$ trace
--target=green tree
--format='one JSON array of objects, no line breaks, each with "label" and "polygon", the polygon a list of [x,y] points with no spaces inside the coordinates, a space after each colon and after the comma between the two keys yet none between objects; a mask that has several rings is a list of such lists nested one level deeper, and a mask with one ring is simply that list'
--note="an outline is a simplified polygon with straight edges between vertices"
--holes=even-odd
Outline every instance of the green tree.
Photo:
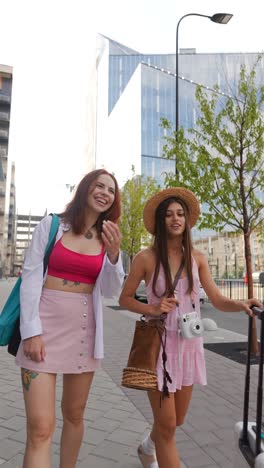
[{"label": "green tree", "polygon": [[159,190],[159,186],[153,178],[136,175],[134,166],[132,166],[132,177],[125,184],[121,192],[122,200],[122,214],[120,223],[120,227],[122,238],[121,249],[128,255],[131,262],[135,254],[140,251],[141,248],[149,242],[149,236],[144,226],[143,219],[143,210],[146,200]]},{"label": "green tree", "polygon": [[[264,224],[264,207],[263,200],[264,178],[263,158],[264,146],[264,123],[263,118],[264,86],[257,88],[256,83],[256,67],[262,58],[260,56],[253,68],[248,71],[245,66],[241,67],[237,87],[232,96],[223,96],[215,86],[213,94],[203,90],[201,86],[197,87],[196,98],[200,113],[195,128],[188,131],[187,137],[181,127],[177,136],[168,137],[164,149],[164,157],[173,158],[177,155],[177,181],[173,175],[167,174],[166,185],[173,186],[184,186],[194,191],[200,200],[206,207],[202,215],[199,228],[211,228],[220,231],[229,226],[236,232],[242,232],[244,237],[246,271],[248,276],[248,297],[253,297],[252,264],[250,241],[252,231],[260,231]],[[253,351],[257,352],[257,346],[256,323],[253,319],[254,339]],[[164,119],[163,126],[170,129],[170,123]]]}]

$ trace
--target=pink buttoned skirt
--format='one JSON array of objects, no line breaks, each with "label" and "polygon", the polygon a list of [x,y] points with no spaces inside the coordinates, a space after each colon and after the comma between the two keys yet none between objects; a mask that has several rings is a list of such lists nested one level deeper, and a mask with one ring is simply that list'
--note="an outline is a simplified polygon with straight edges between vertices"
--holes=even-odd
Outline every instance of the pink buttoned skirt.
[{"label": "pink buttoned skirt", "polygon": [[21,367],[34,371],[48,373],[77,374],[85,372],[92,372],[101,367],[101,360],[93,357],[94,352],[95,330],[95,322],[92,298],[91,294],[74,293],[54,290],[43,288],[39,308],[39,312],[42,325],[42,338],[45,346],[46,354],[45,361],[37,362],[25,358],[21,341],[16,358],[16,364]]}]

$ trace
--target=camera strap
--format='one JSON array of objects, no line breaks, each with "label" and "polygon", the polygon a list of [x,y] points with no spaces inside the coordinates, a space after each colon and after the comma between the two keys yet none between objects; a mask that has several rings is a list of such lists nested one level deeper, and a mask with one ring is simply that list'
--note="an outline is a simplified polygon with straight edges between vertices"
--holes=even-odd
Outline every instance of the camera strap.
[{"label": "camera strap", "polygon": [[172,287],[173,292],[175,291],[177,284],[180,278],[182,272],[184,268],[185,260],[184,262],[184,257],[182,257],[182,260],[180,265],[177,271],[173,282]]},{"label": "camera strap", "polygon": [[[176,287],[179,280],[184,267],[184,257],[183,257],[179,268],[175,276],[174,282],[173,283],[173,287],[174,295],[176,295]],[[179,330],[177,343],[178,353],[178,364],[179,368],[181,368],[180,351],[180,332]],[[194,295],[192,290],[191,296],[192,308],[195,309],[194,299]]]}]

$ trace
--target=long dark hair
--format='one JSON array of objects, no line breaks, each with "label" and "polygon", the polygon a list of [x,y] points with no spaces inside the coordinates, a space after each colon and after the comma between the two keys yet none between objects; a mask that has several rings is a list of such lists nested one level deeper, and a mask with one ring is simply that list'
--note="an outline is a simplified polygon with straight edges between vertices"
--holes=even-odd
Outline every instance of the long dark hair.
[{"label": "long dark hair", "polygon": [[154,294],[159,297],[156,291],[156,284],[161,265],[163,267],[165,276],[165,291],[162,295],[169,297],[173,296],[173,283],[170,270],[168,258],[168,253],[167,236],[165,219],[168,207],[171,203],[176,202],[180,204],[184,210],[185,220],[185,229],[183,235],[182,243],[184,259],[184,267],[186,268],[188,280],[188,293],[192,293],[193,287],[192,262],[191,254],[192,250],[192,245],[191,232],[189,224],[189,211],[187,206],[184,201],[176,197],[171,197],[161,202],[157,208],[155,214],[155,235],[152,249],[153,248],[156,258],[156,263],[153,280],[152,289]]},{"label": "long dark hair", "polygon": [[104,169],[98,169],[88,173],[80,182],[77,188],[73,199],[68,203],[64,212],[59,214],[59,215],[65,223],[70,223],[72,230],[75,234],[81,234],[85,229],[85,215],[87,203],[87,197],[89,193],[94,187],[99,176],[105,174],[109,176],[113,179],[115,186],[115,195],[114,202],[108,210],[99,215],[96,224],[96,228],[98,237],[101,238],[102,224],[104,220],[109,220],[117,224],[121,214],[121,204],[119,187],[114,176]]}]

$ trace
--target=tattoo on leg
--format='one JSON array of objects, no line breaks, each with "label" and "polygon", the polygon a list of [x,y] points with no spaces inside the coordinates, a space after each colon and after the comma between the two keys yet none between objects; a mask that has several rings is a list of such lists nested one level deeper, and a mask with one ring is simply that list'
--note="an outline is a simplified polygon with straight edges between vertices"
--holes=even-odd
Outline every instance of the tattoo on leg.
[{"label": "tattoo on leg", "polygon": [[30,384],[32,380],[32,379],[36,378],[39,374],[39,373],[31,371],[31,370],[26,369],[22,368],[21,372],[22,382],[23,387],[25,390],[29,390]]}]

